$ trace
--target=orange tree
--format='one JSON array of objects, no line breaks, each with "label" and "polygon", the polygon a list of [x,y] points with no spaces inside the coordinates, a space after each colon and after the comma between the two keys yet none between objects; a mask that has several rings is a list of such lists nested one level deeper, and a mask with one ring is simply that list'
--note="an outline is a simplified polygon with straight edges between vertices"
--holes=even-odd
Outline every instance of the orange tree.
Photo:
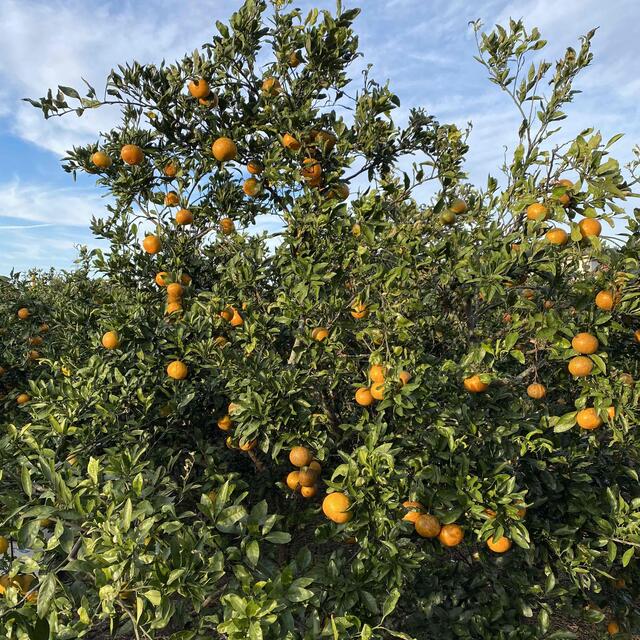
[{"label": "orange tree", "polygon": [[[483,189],[467,184],[463,168],[468,133],[414,108],[403,127],[392,121],[398,98],[366,73],[360,88],[352,90],[348,70],[359,54],[352,24],[358,10],[302,14],[283,3],[248,0],[211,41],[176,64],[121,66],[109,76],[104,99],[66,87],[32,102],[47,118],[110,105],[121,110],[123,122],[91,145],[73,149],[63,161],[68,173],[91,172],[110,197],[107,217],[91,222],[94,233],[109,242],[109,250],[84,252],[78,272],[3,281],[0,536],[0,627],[8,638],[134,637],[185,640],[205,638],[565,638],[638,632],[640,517],[638,405],[639,346],[638,219],[621,207],[636,183],[634,162],[625,177],[600,135],[590,128],[567,142],[558,130],[577,74],[591,62],[591,32],[552,66],[538,58],[542,37],[517,21],[478,36],[479,61],[522,116],[517,148],[500,181],[491,176]],[[50,326],[36,358],[27,353],[42,322]],[[252,224],[276,220],[273,233],[255,233]],[[617,234],[604,241],[603,226],[617,222]],[[433,195],[427,204],[417,199],[428,188]]]}]

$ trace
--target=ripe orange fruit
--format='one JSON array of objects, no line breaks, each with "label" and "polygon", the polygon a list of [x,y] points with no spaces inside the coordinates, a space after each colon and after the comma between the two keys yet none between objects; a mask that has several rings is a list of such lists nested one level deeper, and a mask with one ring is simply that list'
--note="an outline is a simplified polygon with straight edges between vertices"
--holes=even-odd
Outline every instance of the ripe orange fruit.
[{"label": "ripe orange fruit", "polygon": [[185,286],[189,286],[191,284],[192,280],[191,276],[188,274],[181,274],[180,279],[181,283]]},{"label": "ripe orange fruit", "polygon": [[583,238],[590,237],[599,237],[601,233],[602,229],[601,223],[597,219],[589,218],[585,218],[580,221],[578,226]]},{"label": "ripe orange fruit", "polygon": [[183,295],[183,288],[181,284],[177,283],[172,283],[167,286],[167,296],[169,302],[177,302],[181,300]]},{"label": "ripe orange fruit", "polygon": [[170,315],[182,311],[182,303],[178,301],[174,301],[170,302],[166,305],[165,314]]},{"label": "ripe orange fruit", "polygon": [[41,358],[41,354],[36,350],[30,350],[28,353],[28,359],[32,361],[35,361],[40,359]]},{"label": "ripe orange fruit", "polygon": [[172,178],[176,176],[177,174],[178,169],[177,165],[172,162],[168,162],[163,169],[163,174],[167,177]]},{"label": "ripe orange fruit", "polygon": [[292,465],[299,467],[305,467],[309,465],[312,461],[313,457],[309,449],[303,446],[296,446],[291,449],[289,456],[289,459]]},{"label": "ripe orange fruit", "polygon": [[167,272],[163,271],[156,274],[155,279],[156,284],[161,287],[166,287],[168,283],[167,280],[169,278],[169,274]]},{"label": "ripe orange fruit", "polygon": [[402,519],[405,521],[411,522],[415,524],[416,520],[420,517],[426,508],[420,503],[415,501],[404,501],[402,506],[408,510]]},{"label": "ripe orange fruit", "polygon": [[320,342],[324,341],[328,337],[329,333],[325,327],[317,327],[312,330],[311,336],[313,340]]},{"label": "ripe orange fruit", "polygon": [[427,514],[421,514],[414,523],[415,529],[419,536],[426,538],[437,538],[442,528],[439,521],[435,516]]},{"label": "ripe orange fruit", "polygon": [[587,376],[591,373],[593,368],[593,364],[591,360],[585,356],[576,356],[570,360],[568,365],[568,369],[571,374],[576,377],[583,377]]},{"label": "ripe orange fruit", "polygon": [[49,325],[46,323],[42,323],[39,327],[39,331],[42,333],[47,333],[49,330]]},{"label": "ripe orange fruit", "polygon": [[558,228],[553,228],[545,234],[546,239],[552,244],[557,245],[563,245],[567,243],[569,238],[568,233],[564,229]]},{"label": "ripe orange fruit", "polygon": [[289,489],[293,491],[297,491],[300,487],[299,480],[299,473],[300,473],[297,469],[296,471],[292,471],[287,475],[286,479],[286,483]]},{"label": "ripe orange fruit", "polygon": [[310,464],[308,465],[311,470],[312,470],[319,476],[322,470],[321,464],[316,460],[312,460]]},{"label": "ripe orange fruit", "polygon": [[230,322],[233,316],[233,307],[227,307],[219,313],[219,316],[223,319],[228,322]]},{"label": "ripe orange fruit", "polygon": [[210,89],[209,85],[207,81],[201,78],[193,79],[188,85],[189,92],[193,97],[198,99],[205,98],[210,95]]},{"label": "ripe orange fruit", "polygon": [[290,53],[287,59],[288,63],[289,66],[293,68],[297,67],[302,61],[301,54],[297,51],[293,51],[295,52]]},{"label": "ripe orange fruit", "polygon": [[352,519],[353,513],[347,510],[351,507],[350,499],[343,493],[337,491],[326,496],[323,501],[322,506],[323,511],[327,518],[332,521],[339,524],[343,524],[348,522]]},{"label": "ripe orange fruit", "polygon": [[316,484],[317,478],[317,473],[308,467],[307,469],[301,469],[299,476],[299,482],[302,487],[311,487]]},{"label": "ripe orange fruit", "polygon": [[233,310],[233,315],[230,321],[230,324],[234,327],[242,326],[244,323],[244,321],[242,317],[239,313],[234,307]]},{"label": "ripe orange fruit", "polygon": [[368,314],[368,310],[367,306],[363,303],[357,303],[353,305],[351,312],[352,317],[356,319],[364,319]]},{"label": "ripe orange fruit", "polygon": [[548,209],[544,204],[538,203],[533,203],[527,207],[526,211],[527,219],[533,221],[541,221],[546,219],[548,213]]},{"label": "ripe orange fruit", "polygon": [[117,348],[120,344],[120,339],[118,335],[115,331],[108,331],[103,335],[102,340],[102,344],[105,349],[111,350]]},{"label": "ripe orange fruit", "polygon": [[385,387],[384,383],[373,383],[370,388],[370,393],[373,399],[378,400],[384,400]]},{"label": "ripe orange fruit", "polygon": [[626,582],[624,578],[617,578],[614,583],[614,587],[619,590],[625,588],[626,586]]},{"label": "ripe orange fruit", "polygon": [[193,223],[193,214],[187,209],[180,209],[176,215],[175,221],[177,225],[187,225]]},{"label": "ripe orange fruit", "polygon": [[321,130],[312,132],[314,141],[321,146],[324,151],[329,152],[333,149],[337,141],[336,137],[333,133],[326,131]]},{"label": "ripe orange fruit", "polygon": [[310,498],[314,497],[317,493],[318,489],[316,485],[306,486],[303,485],[300,490],[301,495],[305,498]]},{"label": "ripe orange fruit", "polygon": [[212,146],[212,153],[216,160],[220,162],[225,162],[235,160],[237,156],[237,146],[229,137],[221,137],[216,139]]},{"label": "ripe orange fruit", "polygon": [[566,179],[559,179],[555,184],[559,186],[563,186],[567,188],[567,191],[559,196],[558,199],[559,203],[566,207],[571,203],[571,194],[568,192],[573,189],[573,184],[570,180]]},{"label": "ripe orange fruit", "polygon": [[465,536],[462,529],[458,524],[445,524],[441,529],[438,538],[443,546],[448,547],[454,547],[460,544]]},{"label": "ripe orange fruit", "polygon": [[264,170],[264,164],[258,160],[253,159],[249,161],[246,168],[249,173],[253,175],[260,175]]},{"label": "ripe orange fruit", "polygon": [[327,195],[332,198],[342,200],[346,200],[350,194],[350,190],[348,184],[344,182],[339,182],[332,187]]},{"label": "ripe orange fruit", "polygon": [[481,393],[487,390],[489,386],[489,384],[482,381],[478,375],[473,375],[473,376],[466,378],[463,382],[464,387],[468,392],[473,393]]},{"label": "ripe orange fruit", "polygon": [[489,538],[486,542],[490,550],[496,553],[504,553],[510,549],[512,545],[512,543],[510,539],[504,536],[499,537],[495,542],[493,537]]},{"label": "ripe orange fruit", "polygon": [[356,390],[355,395],[355,399],[357,403],[362,406],[370,406],[373,402],[374,399],[369,388],[365,387],[361,387]]},{"label": "ripe orange fruit", "polygon": [[28,308],[23,307],[18,310],[17,315],[19,319],[24,320],[28,319],[31,315],[31,313]]},{"label": "ripe orange fruit", "polygon": [[256,447],[259,441],[255,440],[251,440],[248,442],[246,442],[239,445],[238,448],[241,451],[253,451]]},{"label": "ripe orange fruit", "polygon": [[150,254],[155,254],[159,252],[161,248],[161,241],[156,235],[150,235],[145,237],[142,244],[145,251]]},{"label": "ripe orange fruit", "polygon": [[531,383],[527,388],[527,395],[533,399],[543,399],[546,395],[546,388],[543,384],[537,383]]},{"label": "ripe orange fruit", "polygon": [[253,440],[239,445],[239,449],[244,452],[247,452],[253,450],[257,445],[257,440]]},{"label": "ripe orange fruit", "polygon": [[112,164],[112,160],[109,155],[102,151],[97,151],[91,155],[91,162],[96,166],[103,169],[109,168]]},{"label": "ripe orange fruit", "polygon": [[187,377],[188,373],[188,369],[186,365],[182,362],[178,360],[174,360],[168,365],[166,370],[169,377],[176,380],[183,380]]},{"label": "ripe orange fruit", "polygon": [[457,215],[465,213],[467,210],[467,205],[465,201],[460,199],[455,199],[449,207],[450,211]]},{"label": "ripe orange fruit", "polygon": [[274,96],[280,93],[282,89],[280,82],[277,78],[272,77],[268,77],[263,80],[262,85],[262,92],[270,96]]},{"label": "ripe orange fruit", "polygon": [[143,160],[144,154],[142,150],[139,146],[131,144],[126,144],[121,149],[121,158],[126,164],[131,165],[136,165],[140,164]]},{"label": "ripe orange fruit", "polygon": [[30,337],[28,341],[30,345],[37,346],[41,345],[43,342],[43,338],[40,336],[32,336],[34,337]]},{"label": "ripe orange fruit", "polygon": [[7,538],[3,536],[0,536],[0,555],[5,554],[9,547],[9,542]]},{"label": "ripe orange fruit", "polygon": [[322,179],[322,166],[318,161],[312,158],[306,158],[304,161],[304,165],[301,172],[303,178],[309,186],[314,187],[320,186]]},{"label": "ripe orange fruit", "polygon": [[257,179],[253,178],[248,178],[243,184],[243,191],[247,196],[252,197],[256,197],[261,191],[261,184]]},{"label": "ripe orange fruit", "polygon": [[607,631],[609,635],[615,635],[619,633],[620,633],[620,628],[619,624],[615,621],[610,621],[607,626]]},{"label": "ripe orange fruit", "polygon": [[591,430],[598,428],[604,423],[594,408],[586,408],[579,411],[576,416],[576,422],[582,429]]},{"label": "ripe orange fruit", "polygon": [[608,311],[612,310],[614,303],[614,295],[609,291],[604,290],[599,292],[596,296],[595,301],[596,306],[601,309]]},{"label": "ripe orange fruit", "polygon": [[232,421],[229,415],[228,414],[218,419],[217,424],[217,425],[220,429],[224,431],[228,431],[231,429],[232,425]]},{"label": "ripe orange fruit", "polygon": [[199,105],[207,107],[216,107],[219,102],[218,96],[212,92],[207,98],[202,98],[198,99]]},{"label": "ripe orange fruit", "polygon": [[[15,580],[19,587],[22,592],[26,592],[30,590],[32,586],[35,579],[34,575],[28,574],[24,574],[15,576]],[[41,526],[45,527],[42,519],[40,522]],[[44,519],[50,521],[52,526],[54,522],[49,519]]]},{"label": "ripe orange fruit", "polygon": [[165,195],[164,202],[165,206],[175,206],[179,204],[180,199],[178,194],[174,191],[170,191]]},{"label": "ripe orange fruit", "polygon": [[589,355],[597,352],[599,347],[599,342],[597,338],[591,334],[583,332],[576,335],[572,340],[572,348],[579,353]]},{"label": "ripe orange fruit", "polygon": [[232,234],[235,230],[235,226],[233,221],[229,218],[224,218],[220,220],[220,229],[223,234],[226,235]]},{"label": "ripe orange fruit", "polygon": [[23,405],[29,402],[31,398],[29,394],[27,393],[22,393],[17,396],[16,401],[18,405]]},{"label": "ripe orange fruit", "polygon": [[634,339],[636,343],[640,343],[640,329],[638,329],[634,331]]},{"label": "ripe orange fruit", "polygon": [[446,226],[450,226],[454,224],[456,220],[456,215],[453,211],[447,210],[442,212],[439,218],[441,224]]},{"label": "ripe orange fruit", "polygon": [[294,137],[291,134],[287,133],[283,135],[282,142],[283,146],[288,149],[292,151],[298,151],[301,147],[301,143]]},{"label": "ripe orange fruit", "polygon": [[407,371],[401,371],[399,374],[399,380],[403,386],[407,384],[411,379],[411,374]]},{"label": "ripe orange fruit", "polygon": [[369,372],[369,377],[372,382],[381,383],[385,382],[385,370],[383,366],[379,364],[375,364],[370,367]]}]

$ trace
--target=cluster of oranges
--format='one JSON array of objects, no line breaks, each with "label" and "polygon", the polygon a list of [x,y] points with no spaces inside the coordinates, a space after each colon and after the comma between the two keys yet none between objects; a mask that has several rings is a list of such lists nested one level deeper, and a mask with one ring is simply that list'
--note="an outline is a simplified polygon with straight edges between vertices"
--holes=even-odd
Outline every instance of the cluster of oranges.
[{"label": "cluster of oranges", "polygon": [[[402,503],[406,511],[402,520],[412,523],[417,534],[424,538],[438,539],[444,547],[454,547],[460,544],[464,538],[464,531],[460,525],[453,523],[443,525],[437,517],[428,513],[426,508],[419,502],[413,501],[406,501]],[[512,546],[512,541],[503,535],[497,538],[491,537],[486,540],[487,547],[495,553],[506,553]],[[520,504],[517,514],[517,518],[522,518],[526,513],[526,508]],[[489,508],[484,510],[489,518],[494,518],[497,514]]]},{"label": "cluster of oranges", "polygon": [[[28,338],[27,342],[30,347],[39,346],[43,344],[44,338],[42,334],[46,334],[49,330],[49,326],[46,322],[42,322],[39,326],[38,331],[40,335],[33,335]],[[28,321],[32,316],[31,310],[26,307],[21,307],[17,312],[17,317],[22,321]],[[31,362],[36,362],[41,359],[41,355],[39,351],[35,349],[28,349],[26,356],[27,360]],[[19,406],[27,404],[32,399],[28,393],[24,392],[16,396],[16,401]],[[4,367],[0,366],[0,378],[8,371]]]},{"label": "cluster of oranges", "polygon": [[424,506],[420,503],[415,501],[404,501],[403,506],[407,511],[402,520],[413,523],[416,532],[420,536],[426,538],[437,538],[444,547],[454,547],[460,544],[464,538],[464,532],[460,525],[453,523],[442,525],[437,517],[428,513]]},{"label": "cluster of oranges", "polygon": [[296,446],[291,449],[289,459],[292,465],[298,468],[289,473],[286,478],[286,484],[292,491],[300,493],[303,497],[308,499],[316,496],[318,492],[318,482],[322,468],[319,462],[313,458],[313,456],[309,449],[303,446]]},{"label": "cluster of oranges", "polygon": [[[600,221],[594,218],[583,218],[578,224],[579,231],[582,239],[600,236],[602,229]],[[549,211],[549,207],[543,202],[535,202],[526,207],[526,216],[527,220],[535,222],[542,222],[548,219]],[[574,189],[574,185],[569,179],[560,179],[555,184],[556,187],[563,187],[563,192],[556,199],[565,208],[572,206],[573,201],[572,193]],[[565,245],[569,240],[569,235],[564,229],[557,227],[553,227],[546,232],[545,237],[550,244],[559,245]]]},{"label": "cluster of oranges", "polygon": [[[227,412],[217,420],[217,424],[218,428],[225,432],[231,432],[234,425],[233,420],[231,416],[240,408],[235,402],[230,402],[227,408]],[[232,449],[237,448],[245,452],[253,450],[257,445],[257,440],[253,440],[243,443],[236,444],[232,436],[228,435],[226,439],[226,446]]]},{"label": "cluster of oranges", "polygon": [[[385,396],[386,378],[386,368],[380,364],[374,364],[369,368],[368,376],[371,383],[368,387],[359,387],[355,393],[355,399],[357,403],[362,406],[370,406],[376,400],[383,400]],[[398,374],[398,382],[403,385],[408,383],[411,378],[410,372],[402,371]]]},{"label": "cluster of oranges", "polygon": [[[0,596],[4,595],[7,588],[12,587],[16,589],[25,596],[26,600],[31,603],[37,602],[38,593],[37,590],[31,590],[35,577],[30,574],[19,574],[11,578],[7,574],[0,576]],[[5,537],[0,535],[0,555],[4,555],[10,548],[10,541]]]}]

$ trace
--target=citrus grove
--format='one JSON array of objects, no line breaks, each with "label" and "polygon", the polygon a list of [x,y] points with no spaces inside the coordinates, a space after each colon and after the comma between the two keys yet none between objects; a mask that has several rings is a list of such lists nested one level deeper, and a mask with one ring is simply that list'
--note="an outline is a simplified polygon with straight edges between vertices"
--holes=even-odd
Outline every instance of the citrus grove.
[{"label": "citrus grove", "polygon": [[[283,1],[248,0],[206,45],[174,64],[120,66],[110,74],[103,99],[89,85],[84,95],[67,86],[30,102],[48,118],[103,108],[120,110],[121,124],[63,158],[67,173],[91,173],[108,196],[105,215],[91,223],[106,249],[81,251],[73,272],[13,274],[0,282],[0,636],[10,638],[332,639],[379,638],[503,639],[631,637],[640,631],[639,353],[640,345],[639,215],[632,207],[638,162],[623,169],[610,154],[613,143],[591,128],[568,140],[560,128],[578,75],[591,62],[591,32],[553,64],[541,60],[542,36],[517,21],[484,34],[477,23],[478,63],[522,119],[512,159],[482,187],[469,184],[463,167],[469,132],[440,122],[419,107],[393,119],[400,100],[367,70],[359,81],[355,9],[302,13]],[[253,224],[277,220],[274,232],[256,232]]]}]

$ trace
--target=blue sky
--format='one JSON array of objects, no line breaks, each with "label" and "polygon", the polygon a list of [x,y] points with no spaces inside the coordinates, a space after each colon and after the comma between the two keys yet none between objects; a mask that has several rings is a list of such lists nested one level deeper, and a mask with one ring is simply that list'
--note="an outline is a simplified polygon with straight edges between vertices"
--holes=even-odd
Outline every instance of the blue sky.
[{"label": "blue sky", "polygon": [[[164,58],[171,61],[211,38],[216,18],[224,20],[241,4],[238,0],[65,0],[0,0],[3,34],[0,44],[0,211],[0,273],[30,268],[71,267],[78,243],[96,246],[88,227],[92,215],[100,216],[105,202],[90,177],[82,177],[75,183],[60,167],[59,160],[70,146],[95,141],[98,131],[111,127],[118,114],[103,109],[80,119],[70,117],[45,122],[36,110],[20,100],[23,96],[38,97],[58,84],[80,87],[82,76],[99,89],[111,67],[124,61],[157,62]],[[488,26],[512,18],[523,18],[528,27],[538,26],[549,41],[546,56],[553,59],[590,28],[600,27],[594,43],[595,62],[578,83],[583,93],[570,109],[567,136],[591,125],[601,130],[605,137],[621,131],[627,135],[617,144],[617,157],[628,162],[633,144],[640,143],[640,76],[637,72],[640,55],[640,3],[636,0],[565,0],[562,4],[551,0],[344,0],[344,6],[360,6],[363,10],[356,23],[366,61],[374,65],[374,78],[387,79],[402,101],[401,115],[413,106],[423,106],[442,121],[474,125],[467,168],[472,180],[483,185],[489,172],[497,174],[506,146],[512,148],[518,120],[509,102],[486,78],[482,68],[473,58],[476,46],[467,22],[479,18]],[[334,8],[333,0],[300,0],[295,6]]]}]

